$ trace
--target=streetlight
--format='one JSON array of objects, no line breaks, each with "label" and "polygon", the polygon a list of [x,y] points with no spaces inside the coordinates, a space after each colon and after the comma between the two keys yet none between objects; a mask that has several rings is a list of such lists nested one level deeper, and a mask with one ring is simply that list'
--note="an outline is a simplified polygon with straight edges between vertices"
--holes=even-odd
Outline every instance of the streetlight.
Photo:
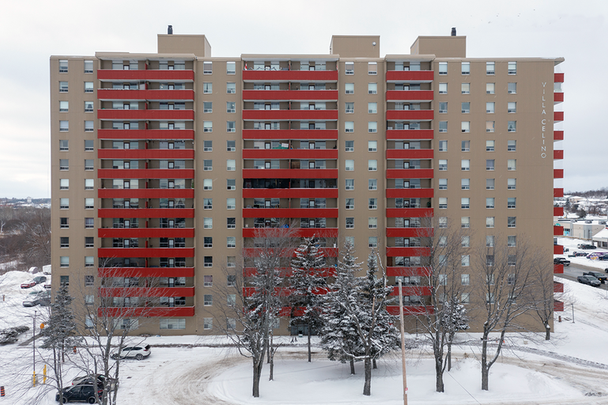
[{"label": "streetlight", "polygon": [[403,395],[404,405],[408,405],[407,398],[407,394],[406,369],[405,349],[404,334],[404,318],[402,286],[402,278],[398,278],[399,294],[399,300],[400,322],[401,343],[402,361],[403,387]]},{"label": "streetlight", "polygon": [[35,358],[35,351],[36,353],[35,345],[35,338],[36,320],[36,316],[37,312],[35,309],[34,313],[33,322],[33,341],[32,339],[33,345],[33,384],[34,388],[36,385],[36,381]]}]

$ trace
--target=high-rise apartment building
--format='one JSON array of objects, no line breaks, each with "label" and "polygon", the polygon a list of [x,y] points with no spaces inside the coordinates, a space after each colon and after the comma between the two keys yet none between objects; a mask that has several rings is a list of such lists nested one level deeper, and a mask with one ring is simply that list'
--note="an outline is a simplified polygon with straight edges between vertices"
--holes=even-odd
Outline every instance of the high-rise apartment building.
[{"label": "high-rise apartment building", "polygon": [[[563,139],[563,132],[554,127],[564,116],[554,108],[563,100],[563,74],[553,71],[563,58],[467,58],[465,36],[418,37],[409,53],[381,56],[379,36],[332,36],[329,54],[251,55],[229,58],[211,58],[211,46],[204,35],[158,35],[158,53],[125,53],[99,52],[89,56],[51,56],[52,254],[53,288],[67,282],[89,304],[101,299],[118,314],[127,308],[134,318],[145,315],[148,321],[136,325],[135,333],[219,334],[218,308],[230,304],[213,293],[213,285],[233,289],[234,281],[222,270],[240,266],[256,248],[253,241],[257,229],[295,224],[297,236],[315,236],[327,257],[335,259],[344,240],[352,240],[362,261],[372,247],[379,250],[391,283],[403,276],[407,307],[414,313],[425,304],[426,289],[418,287],[427,250],[420,242],[422,220],[433,216],[436,224],[455,224],[470,234],[467,240],[473,247],[499,235],[510,243],[524,236],[539,246],[535,254],[549,263],[553,253],[562,251],[552,240],[562,229],[553,226],[553,197],[563,195],[563,190],[554,188],[554,179],[564,176],[553,164],[564,155],[553,143]],[[463,258],[463,283],[468,282],[468,259]]]}]

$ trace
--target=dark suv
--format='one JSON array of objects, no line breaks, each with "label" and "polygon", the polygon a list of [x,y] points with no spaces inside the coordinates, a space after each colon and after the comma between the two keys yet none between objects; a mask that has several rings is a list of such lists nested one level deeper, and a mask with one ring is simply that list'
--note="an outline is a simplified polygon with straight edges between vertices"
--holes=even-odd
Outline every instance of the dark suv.
[{"label": "dark suv", "polygon": [[583,272],[583,275],[586,276],[592,276],[596,278],[603,284],[608,280],[608,276],[599,272],[595,272],[591,271],[593,272]]},{"label": "dark suv", "polygon": [[[68,387],[63,388],[62,392],[63,394],[63,403],[66,403],[76,401],[84,401],[90,404],[94,404],[96,400],[95,390],[97,389],[97,396],[101,396],[103,391],[100,387],[96,388],[92,385],[75,385]],[[55,398],[56,402],[60,400],[60,395],[61,394],[57,393]]]},{"label": "dark suv", "polygon": [[569,266],[571,262],[568,260],[562,257],[557,257],[559,258],[554,258],[554,264],[558,264],[557,265],[561,264],[565,266]]}]

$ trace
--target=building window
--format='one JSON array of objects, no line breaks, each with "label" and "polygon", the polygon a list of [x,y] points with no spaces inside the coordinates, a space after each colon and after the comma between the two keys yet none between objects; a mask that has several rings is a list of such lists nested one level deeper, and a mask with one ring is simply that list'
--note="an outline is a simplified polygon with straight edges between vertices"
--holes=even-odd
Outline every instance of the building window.
[{"label": "building window", "polygon": [[69,218],[65,217],[61,217],[60,220],[60,228],[63,229],[68,229],[69,227]]},{"label": "building window", "polygon": [[516,132],[516,121],[508,121],[508,132]]},{"label": "building window", "polygon": [[213,328],[213,318],[203,318],[203,329],[206,330],[212,330]]},{"label": "building window", "polygon": [[448,102],[439,102],[439,113],[447,113],[448,111]]},{"label": "building window", "polygon": [[464,198],[461,198],[461,209],[469,209],[470,207],[470,198],[466,197],[462,197]]},{"label": "building window", "polygon": [[348,171],[354,171],[354,160],[345,160],[345,170]]},{"label": "building window", "polygon": [[94,121],[85,121],[84,124],[84,131],[86,132],[90,132],[94,131]]},{"label": "building window", "polygon": [[59,60],[59,73],[68,73],[68,60]]},{"label": "building window", "polygon": [[[232,268],[236,267],[236,256],[227,256],[227,266],[228,268]],[[228,287],[232,287],[236,286],[236,276],[232,275],[228,275],[227,278],[227,285]]]},{"label": "building window", "polygon": [[512,82],[508,83],[508,94],[517,94],[517,83],[515,82]]},{"label": "building window", "polygon": [[228,61],[226,64],[226,73],[229,75],[234,75],[236,72],[236,62],[232,61]]},{"label": "building window", "polygon": [[461,74],[464,75],[469,75],[470,73],[470,62],[461,62]]},{"label": "building window", "polygon": [[378,243],[377,242],[377,238],[378,237],[372,236],[368,238],[368,247],[371,248],[376,248]]},{"label": "building window", "polygon": [[493,62],[486,62],[486,74],[489,75],[494,75],[495,73],[495,63]]},{"label": "building window", "polygon": [[440,197],[439,200],[439,208],[442,209],[447,209],[448,200],[447,197]]},{"label": "building window", "polygon": [[371,171],[377,171],[377,160],[368,160],[368,170]]},{"label": "building window", "polygon": [[461,239],[461,247],[470,247],[470,236],[462,236]]},{"label": "building window", "polygon": [[59,123],[59,128],[60,132],[65,132],[69,131],[69,121],[65,120],[60,120]]},{"label": "building window", "polygon": [[95,263],[95,257],[91,256],[85,256],[85,267],[94,267]]},{"label": "building window", "polygon": [[354,190],[354,179],[345,179],[345,190]]},{"label": "building window", "polygon": [[232,82],[227,82],[227,86],[226,88],[227,94],[235,94],[236,92],[236,83]]},{"label": "building window", "polygon": [[495,83],[486,83],[486,94],[495,94]]},{"label": "building window", "polygon": [[377,94],[377,83],[368,83],[368,94]]},{"label": "building window", "polygon": [[516,159],[508,159],[507,162],[507,170],[510,171],[515,171],[516,169]]},{"label": "building window", "polygon": [[[60,267],[69,267],[69,256],[60,256]],[[68,276],[60,276],[63,277],[70,277]],[[69,278],[68,279],[69,281]]]},{"label": "building window", "polygon": [[93,190],[94,188],[94,179],[85,179],[85,190]]},{"label": "building window", "polygon": [[438,74],[441,75],[447,75],[448,71],[448,69],[447,62],[439,62],[438,65]]},{"label": "building window", "polygon": [[369,198],[368,201],[368,208],[371,209],[377,209],[377,198]]},{"label": "building window", "polygon": [[[66,81],[60,81],[59,84],[59,92],[62,93],[67,93],[68,91],[68,82]],[[86,85],[86,82],[85,83]]]},{"label": "building window", "polygon": [[[93,93],[94,91],[94,83],[92,82],[84,82],[84,92],[87,93]],[[67,91],[67,86],[66,88],[66,93]]]},{"label": "building window", "polygon": [[69,101],[59,101],[59,112],[68,112],[69,110]]},{"label": "building window", "polygon": [[495,221],[495,217],[486,217],[486,228],[494,228]]},{"label": "building window", "polygon": [[345,62],[345,74],[348,75],[354,75],[354,62]]},{"label": "building window", "polygon": [[372,191],[377,190],[377,179],[368,179],[368,190]]},{"label": "building window", "polygon": [[204,242],[204,248],[212,248],[213,246],[213,238],[211,237],[205,237],[203,238]]},{"label": "building window", "polygon": [[227,162],[227,171],[235,171],[236,169],[236,161],[233,159],[228,159]]},{"label": "building window", "polygon": [[515,102],[508,102],[508,113],[516,113],[517,109],[517,103]]},{"label": "building window", "polygon": [[227,248],[235,248],[236,246],[236,237],[227,237]]},{"label": "building window", "polygon": [[439,132],[442,133],[446,133],[448,129],[448,121],[439,121]]},{"label": "building window", "polygon": [[470,142],[469,140],[465,140],[461,142],[461,152],[469,152],[470,150]]},{"label": "building window", "polygon": [[461,102],[461,113],[470,113],[470,102]]},{"label": "building window", "polygon": [[486,198],[486,209],[494,209],[495,207],[495,198],[491,197],[487,197],[489,198]]},{"label": "building window", "polygon": [[368,122],[368,132],[371,133],[376,133],[377,131],[377,122]]},{"label": "building window", "polygon": [[94,228],[94,218],[88,217],[86,218],[85,219],[85,229],[89,229]]},{"label": "building window", "polygon": [[226,204],[227,210],[232,210],[236,209],[236,199],[234,198],[228,198],[226,199],[227,203],[227,206]]},{"label": "building window", "polygon": [[203,113],[212,113],[213,111],[212,103],[213,105],[213,103],[209,101],[210,102],[203,102]]},{"label": "building window", "polygon": [[346,223],[345,225],[346,229],[353,229],[354,227],[354,218],[352,217],[346,217]]},{"label": "building window", "polygon": [[212,83],[208,82],[204,83],[203,84],[203,93],[206,94],[212,94]]},{"label": "building window", "polygon": [[186,328],[186,322],[185,318],[177,318],[175,319],[160,319],[159,326],[160,329],[181,330],[182,330]]},{"label": "building window", "polygon": [[234,217],[228,217],[227,220],[227,229],[235,229],[236,227],[236,218]]},{"label": "building window", "polygon": [[94,276],[92,275],[85,275],[84,278],[84,283],[85,287],[90,287],[94,286]]},{"label": "building window", "polygon": [[60,248],[69,248],[69,237],[60,237]]},{"label": "building window", "polygon": [[211,294],[204,294],[204,306],[212,306],[213,303],[213,299]]},{"label": "building window", "polygon": [[235,121],[227,121],[227,132],[236,132],[236,128]]},{"label": "building window", "polygon": [[85,209],[93,209],[94,207],[94,198],[85,198]]},{"label": "building window", "polygon": [[515,209],[516,207],[516,198],[514,197],[509,197],[507,200],[507,208],[510,209]]},{"label": "building window", "polygon": [[228,102],[226,103],[227,107],[227,113],[235,113],[236,111],[236,103],[234,102]]},{"label": "building window", "polygon": [[470,132],[470,122],[468,121],[462,121],[461,124],[461,132],[466,133]]},{"label": "building window", "polygon": [[495,188],[495,179],[493,178],[489,178],[487,179],[486,180],[486,190],[494,190]]},{"label": "building window", "polygon": [[60,179],[60,190],[68,190],[69,188],[69,179]]},{"label": "building window", "polygon": [[508,73],[509,75],[513,75],[517,74],[517,62],[508,62]]},{"label": "building window", "polygon": [[515,190],[516,188],[516,179],[514,178],[509,178],[508,181],[508,190]]},{"label": "building window", "polygon": [[512,235],[514,236],[508,236],[507,242],[507,246],[510,247],[515,247],[516,245],[516,236]]},{"label": "building window", "polygon": [[516,150],[516,140],[508,140],[507,145],[507,151],[510,152],[515,152]]},{"label": "building window", "polygon": [[87,112],[93,112],[94,110],[94,103],[91,101],[85,101],[84,104],[84,111]]},{"label": "building window", "polygon": [[69,159],[60,159],[60,163],[59,167],[60,171],[65,171],[69,170]]},{"label": "building window", "polygon": [[371,152],[376,152],[377,150],[377,141],[368,141],[368,151]]},{"label": "building window", "polygon": [[368,74],[371,75],[376,75],[377,73],[377,62],[368,62]]},{"label": "building window", "polygon": [[92,151],[94,151],[94,140],[85,140],[85,146],[84,148],[85,152]]},{"label": "building window", "polygon": [[212,190],[213,188],[213,180],[211,179],[203,179],[203,190],[208,191]]},{"label": "building window", "polygon": [[354,150],[354,141],[347,141],[349,140],[345,141],[345,152],[353,152]]},{"label": "building window", "polygon": [[493,159],[486,159],[486,171],[494,171],[495,169],[495,160]]},{"label": "building window", "polygon": [[371,229],[377,229],[377,217],[368,217],[368,228]]},{"label": "building window", "polygon": [[211,218],[204,218],[204,229],[212,229],[213,227],[213,219]]},{"label": "building window", "polygon": [[346,102],[345,105],[345,113],[354,113],[354,102]]},{"label": "building window", "polygon": [[205,159],[207,160],[203,160],[204,164],[204,171],[211,171],[213,169],[212,164],[212,160],[210,159]]},{"label": "building window", "polygon": [[468,159],[465,159],[461,160],[461,170],[464,171],[469,171],[470,169],[470,160]]},{"label": "building window", "polygon": [[469,190],[470,188],[470,179],[468,178],[462,178],[461,181],[461,190]]},{"label": "building window", "polygon": [[470,228],[470,217],[461,217],[461,228]]},{"label": "building window", "polygon": [[212,68],[212,62],[210,61],[204,61],[203,64],[203,74],[212,74],[213,69]]},{"label": "building window", "polygon": [[439,83],[439,94],[447,94],[448,90],[448,84],[446,83]]},{"label": "building window", "polygon": [[355,209],[354,208],[354,198],[346,198],[345,202],[347,203],[345,205],[347,210]]},{"label": "building window", "polygon": [[493,140],[486,140],[486,152],[494,152],[495,150],[495,141]]},{"label": "building window", "polygon": [[470,83],[462,83],[461,86],[461,94],[470,94]]},{"label": "building window", "polygon": [[495,111],[495,102],[487,102],[486,105],[486,113],[494,113]]},{"label": "building window", "polygon": [[438,227],[441,228],[447,228],[447,217],[439,217],[438,220]]},{"label": "building window", "polygon": [[62,151],[68,151],[69,149],[69,141],[67,140],[60,140],[59,143],[59,150]]},{"label": "building window", "polygon": [[92,73],[94,72],[94,68],[93,61],[89,61],[85,60],[84,63],[84,73],[89,74],[87,73]]},{"label": "building window", "polygon": [[212,209],[212,198],[204,198],[203,200],[204,206],[203,204],[203,209]]},{"label": "building window", "polygon": [[461,255],[461,266],[466,267],[470,266],[470,256],[468,255]]},{"label": "building window", "polygon": [[350,121],[345,121],[345,131],[346,133],[350,133],[354,132],[354,122]]},{"label": "building window", "polygon": [[204,132],[212,132],[213,130],[213,123],[210,121],[204,121],[203,124],[203,128]]},{"label": "building window", "polygon": [[354,94],[354,83],[345,83],[345,94]]},{"label": "building window", "polygon": [[515,228],[516,226],[516,217],[508,217],[508,221],[507,226],[509,228]]},{"label": "building window", "polygon": [[440,159],[438,165],[439,163],[438,170],[441,171],[447,171],[448,167],[448,163],[447,159]]},{"label": "building window", "polygon": [[236,188],[236,179],[227,179],[227,190],[235,190]]},{"label": "building window", "polygon": [[486,121],[486,132],[495,132],[495,121]]},{"label": "building window", "polygon": [[368,113],[377,113],[377,102],[369,102],[368,105]]}]

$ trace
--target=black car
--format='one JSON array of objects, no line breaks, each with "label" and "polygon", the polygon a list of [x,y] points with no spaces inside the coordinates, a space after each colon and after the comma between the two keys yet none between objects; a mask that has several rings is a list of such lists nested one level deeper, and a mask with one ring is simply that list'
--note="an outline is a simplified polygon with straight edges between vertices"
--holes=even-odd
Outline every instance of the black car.
[{"label": "black car", "polygon": [[557,257],[559,258],[554,258],[554,264],[561,264],[565,266],[569,266],[571,262],[568,260],[562,257]]},{"label": "black car", "polygon": [[[101,396],[103,390],[98,387],[96,388],[92,385],[79,384],[63,388],[62,390],[63,396],[63,403],[73,402],[78,401],[83,401],[93,405],[96,401],[96,395],[95,391],[97,388],[97,396]],[[60,395],[61,394],[57,393],[55,398],[56,402],[60,400]]]},{"label": "black car", "polygon": [[583,257],[587,255],[586,253],[582,252],[574,252],[571,254],[567,256],[570,257]]},{"label": "black car", "polygon": [[583,275],[586,276],[592,276],[598,279],[602,284],[605,283],[606,280],[608,280],[608,275],[603,274],[599,272],[584,272]]},{"label": "black car", "polygon": [[591,244],[579,244],[577,247],[580,249],[586,250],[587,249],[596,249],[596,246]]},{"label": "black car", "polygon": [[97,374],[98,375],[93,374],[77,377],[73,380],[72,385],[93,385],[96,379],[97,384],[99,388],[103,388],[104,384],[105,384],[107,380],[107,387],[111,389],[118,386],[118,380],[113,378],[107,378],[103,375]]},{"label": "black car", "polygon": [[577,279],[579,283],[581,283],[596,287],[599,287],[601,283],[598,279],[592,276],[586,275],[582,275],[584,276],[578,276]]}]

